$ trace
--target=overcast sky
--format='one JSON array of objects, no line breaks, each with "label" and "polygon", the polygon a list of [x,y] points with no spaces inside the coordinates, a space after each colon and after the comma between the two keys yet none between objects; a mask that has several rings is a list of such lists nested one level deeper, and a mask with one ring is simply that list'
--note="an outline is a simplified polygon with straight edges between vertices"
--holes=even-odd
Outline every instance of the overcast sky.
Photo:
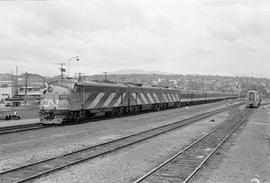
[{"label": "overcast sky", "polygon": [[55,75],[59,73],[58,63],[66,62],[72,57],[77,55],[81,58],[78,62],[70,60],[71,73],[80,72],[87,74],[98,74],[105,71],[110,72],[125,69],[155,70],[178,74],[202,74],[221,75],[270,77],[270,1],[265,0],[116,0],[64,1],[28,1],[22,2],[16,1],[10,2],[4,1],[0,2],[0,73],[7,73],[14,72],[17,65],[20,72],[28,72],[46,75]]}]

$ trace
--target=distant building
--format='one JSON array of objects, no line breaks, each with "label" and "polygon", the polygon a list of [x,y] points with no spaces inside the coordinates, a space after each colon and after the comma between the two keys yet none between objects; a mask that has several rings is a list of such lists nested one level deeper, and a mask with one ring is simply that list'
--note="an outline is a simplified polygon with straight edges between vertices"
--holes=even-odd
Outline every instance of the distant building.
[{"label": "distant building", "polygon": [[16,88],[13,82],[14,81],[0,81],[0,103],[4,104],[7,106],[18,106],[24,104],[26,98],[27,105],[28,104],[38,104],[40,101],[42,89],[40,87],[36,87],[28,86],[27,89],[25,98],[25,87],[18,87],[16,93]]},{"label": "distant building", "polygon": [[0,103],[4,103],[4,102],[6,98],[10,98],[14,96],[15,89],[12,81],[0,81]]}]

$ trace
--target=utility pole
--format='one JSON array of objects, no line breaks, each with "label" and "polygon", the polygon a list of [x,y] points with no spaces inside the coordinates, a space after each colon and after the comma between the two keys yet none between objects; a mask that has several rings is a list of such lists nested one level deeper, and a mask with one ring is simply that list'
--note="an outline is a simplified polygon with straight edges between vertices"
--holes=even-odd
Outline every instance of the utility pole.
[{"label": "utility pole", "polygon": [[64,67],[64,65],[67,65],[64,63],[59,63],[60,67],[59,70],[60,68],[61,75],[61,79],[64,79],[64,73],[66,70]]},{"label": "utility pole", "polygon": [[80,73],[75,73],[73,74],[78,74],[78,81],[81,82],[82,80],[82,75],[85,75],[85,73],[78,72]]},{"label": "utility pole", "polygon": [[109,72],[103,72],[105,75],[105,81],[107,81],[107,73]]},{"label": "utility pole", "polygon": [[11,71],[10,74],[10,78],[11,84],[10,82],[11,88],[11,96],[8,97],[11,98],[14,96],[14,80],[13,71]]},{"label": "utility pole", "polygon": [[16,65],[16,75],[15,88],[15,95],[19,94],[18,93],[18,68]]},{"label": "utility pole", "polygon": [[44,89],[45,87],[45,76],[42,76],[43,86]]},{"label": "utility pole", "polygon": [[28,75],[26,71],[25,76],[25,93],[24,102],[26,107],[27,95],[27,88],[28,82],[27,84]]}]

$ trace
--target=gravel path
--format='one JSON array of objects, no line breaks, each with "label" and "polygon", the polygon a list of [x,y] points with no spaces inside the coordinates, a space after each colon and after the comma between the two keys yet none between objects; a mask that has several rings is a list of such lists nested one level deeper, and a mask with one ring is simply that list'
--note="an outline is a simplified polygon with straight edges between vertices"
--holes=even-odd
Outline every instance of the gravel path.
[{"label": "gravel path", "polygon": [[[40,183],[44,182],[49,183],[56,183],[60,182],[71,183],[75,182],[84,183],[125,183],[132,182],[170,157],[182,149],[196,138],[202,135],[227,118],[229,114],[228,111],[215,116],[201,121],[195,124],[184,127],[148,140],[128,148],[123,149],[112,154],[106,155],[101,158],[94,159],[68,168],[37,180],[36,182]],[[214,118],[215,119],[214,123],[209,120]]]},{"label": "gravel path", "polygon": [[266,106],[255,110],[255,112],[250,119],[247,124],[241,127],[233,137],[229,139],[225,145],[221,149],[198,175],[192,183],[199,183],[203,182],[208,183],[225,183],[230,182],[245,183],[249,182],[256,183],[270,183],[270,106]]}]

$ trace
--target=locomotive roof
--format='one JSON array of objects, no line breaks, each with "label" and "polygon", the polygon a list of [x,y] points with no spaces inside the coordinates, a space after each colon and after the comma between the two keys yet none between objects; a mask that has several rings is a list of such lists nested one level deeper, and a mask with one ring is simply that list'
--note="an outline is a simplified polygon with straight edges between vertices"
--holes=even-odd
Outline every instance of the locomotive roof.
[{"label": "locomotive roof", "polygon": [[108,87],[127,87],[127,86],[120,84],[103,83],[93,82],[77,82],[76,85],[79,86],[98,86],[103,87],[101,86]]},{"label": "locomotive roof", "polygon": [[[57,85],[62,85],[62,83],[68,83],[68,85],[70,85],[75,86],[73,85],[82,86],[89,86],[106,87],[121,87],[128,88],[126,87],[136,88],[141,89],[139,88],[146,89],[159,89],[173,91],[178,90],[179,92],[179,89],[175,88],[164,88],[160,87],[144,86],[138,86],[131,84],[127,84],[109,83],[102,83],[90,81],[84,82],[86,81],[81,81],[81,82],[69,79],[63,79],[61,80],[57,80],[50,83],[50,84],[57,83]],[[181,92],[185,92],[202,93],[222,93],[217,91],[211,91],[187,90],[181,90]],[[222,92],[223,93],[230,93],[235,94],[237,93],[231,92]],[[251,90],[251,91],[256,92],[255,90]]]}]

